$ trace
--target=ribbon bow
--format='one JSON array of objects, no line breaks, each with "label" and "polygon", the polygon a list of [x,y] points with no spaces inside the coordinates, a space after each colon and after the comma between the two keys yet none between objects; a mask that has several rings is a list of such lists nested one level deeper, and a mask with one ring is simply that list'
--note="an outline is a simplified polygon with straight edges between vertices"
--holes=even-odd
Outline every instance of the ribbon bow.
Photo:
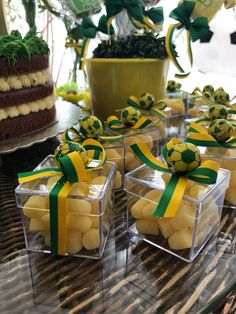
[{"label": "ribbon bow", "polygon": [[126,10],[129,17],[134,25],[138,28],[143,28],[147,30],[150,28],[154,30],[159,30],[163,27],[159,25],[163,22],[163,12],[162,8],[155,8],[145,11],[145,9],[143,8],[141,0],[105,0],[105,5],[107,14],[108,22],[108,28],[110,28],[112,21],[116,15],[120,13],[124,9]]},{"label": "ribbon bow", "polygon": [[[81,144],[82,143],[86,140],[76,128],[72,127],[70,128],[69,128],[62,134],[61,139],[63,142],[68,141],[79,143]],[[106,142],[107,141],[115,141],[120,140],[124,137],[121,135],[117,135],[119,136],[99,136],[95,139],[98,141],[102,143]]]},{"label": "ribbon bow", "polygon": [[150,111],[157,114],[161,118],[167,118],[167,115],[161,110],[164,110],[165,109],[167,105],[165,101],[164,100],[160,100],[154,103],[153,105],[148,108],[144,108],[141,106],[140,101],[137,97],[133,96],[130,96],[127,101],[128,104],[133,107],[138,109]]},{"label": "ribbon bow", "polygon": [[233,136],[225,142],[218,142],[214,137],[209,134],[208,134],[207,130],[202,127],[193,121],[190,125],[188,134],[187,135],[186,142],[188,142],[194,144],[198,146],[209,147],[218,147],[231,149],[235,149],[236,147],[236,137],[234,136]]},{"label": "ribbon bow", "polygon": [[[159,160],[155,158],[144,143],[131,144],[131,148],[138,158],[145,164],[152,169],[172,174],[170,180],[165,189],[154,213],[153,214],[154,217],[166,218],[169,217],[174,217],[182,201],[185,191],[187,184],[188,179],[204,184],[215,184],[217,179],[217,174],[219,166],[215,161],[206,161],[202,163],[199,167],[192,171],[180,174],[176,173],[172,173],[166,164]],[[163,156],[165,160],[167,153],[175,144],[182,142],[178,139],[172,139],[163,149]]]},{"label": "ribbon bow", "polygon": [[170,13],[170,17],[180,22],[179,23],[170,25],[167,35],[166,40],[166,49],[169,56],[172,61],[181,73],[174,75],[179,78],[184,78],[188,76],[190,72],[185,74],[185,72],[178,62],[176,53],[172,42],[173,40],[173,35],[175,31],[180,29],[185,28],[187,33],[187,38],[188,54],[191,66],[192,68],[193,61],[191,45],[191,41],[195,42],[203,36],[209,30],[208,19],[205,17],[199,17],[192,21],[191,20],[191,16],[194,10],[196,3],[192,1],[188,1],[184,0],[181,4]]},{"label": "ribbon bow", "polygon": [[59,158],[59,167],[47,168],[30,172],[18,173],[18,179],[19,183],[29,182],[44,177],[61,176],[61,177],[51,191],[49,195],[50,219],[50,227],[51,253],[54,255],[66,255],[66,230],[67,200],[67,196],[71,188],[73,183],[81,181],[87,181],[88,171],[101,166],[105,163],[106,158],[104,149],[100,143],[95,140],[90,139],[83,142],[82,146],[87,153],[88,161],[86,165],[84,163],[78,151],[74,151]]},{"label": "ribbon bow", "polygon": [[142,129],[149,125],[151,122],[152,124],[152,120],[148,119],[145,117],[141,117],[133,126],[125,124],[124,124],[122,120],[121,120],[116,116],[111,116],[107,118],[107,123],[109,128],[114,131],[117,130],[123,130],[128,128],[133,129]]}]

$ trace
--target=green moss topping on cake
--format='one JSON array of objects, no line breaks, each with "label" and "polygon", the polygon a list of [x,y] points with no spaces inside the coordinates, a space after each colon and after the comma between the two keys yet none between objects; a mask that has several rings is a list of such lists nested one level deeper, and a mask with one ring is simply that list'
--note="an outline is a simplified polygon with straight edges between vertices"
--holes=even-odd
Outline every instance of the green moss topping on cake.
[{"label": "green moss topping on cake", "polygon": [[28,59],[35,55],[49,55],[49,49],[47,44],[41,37],[37,36],[35,27],[33,27],[26,35],[23,39],[19,31],[15,30],[10,33],[11,34],[0,36],[0,57],[4,57],[8,59],[10,65],[14,65],[19,58],[23,58]]}]

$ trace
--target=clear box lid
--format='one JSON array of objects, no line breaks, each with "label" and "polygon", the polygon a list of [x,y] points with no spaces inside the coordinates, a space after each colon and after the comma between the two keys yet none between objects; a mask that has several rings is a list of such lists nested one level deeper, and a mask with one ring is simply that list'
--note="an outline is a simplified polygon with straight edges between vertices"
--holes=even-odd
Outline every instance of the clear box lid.
[{"label": "clear box lid", "polygon": [[[106,162],[103,166],[88,172],[91,180],[97,177],[102,176],[106,177],[102,185],[90,184],[89,189],[89,194],[86,196],[82,196],[70,194],[66,198],[79,198],[92,201],[96,200],[99,201],[103,199],[106,192],[109,186],[109,185],[113,183],[114,176],[116,168],[115,164],[111,162]],[[50,177],[42,177],[44,178],[34,180],[30,182],[19,184],[15,190],[16,194],[20,195],[31,196],[35,195],[38,196],[48,196],[53,188],[47,184]],[[57,167],[54,156],[49,154],[34,170],[39,170],[44,168],[53,167]]]},{"label": "clear box lid", "polygon": [[[140,186],[144,186],[162,191],[164,191],[166,187],[166,183],[165,179],[168,174],[164,172],[151,169],[151,168],[145,165],[143,165],[138,168],[126,174],[126,183],[125,190],[129,193],[130,186],[134,184],[140,184]],[[218,187],[221,186],[222,193],[228,188],[229,184],[230,175],[230,171],[223,169],[219,169],[218,174],[217,180],[216,184],[212,185],[202,185],[206,187],[206,188],[199,199],[197,199],[187,195],[184,195],[183,201],[184,200],[190,201],[194,203],[199,203],[209,196],[210,193]],[[192,183],[194,181],[188,180]],[[199,185],[200,183],[195,182]]]}]

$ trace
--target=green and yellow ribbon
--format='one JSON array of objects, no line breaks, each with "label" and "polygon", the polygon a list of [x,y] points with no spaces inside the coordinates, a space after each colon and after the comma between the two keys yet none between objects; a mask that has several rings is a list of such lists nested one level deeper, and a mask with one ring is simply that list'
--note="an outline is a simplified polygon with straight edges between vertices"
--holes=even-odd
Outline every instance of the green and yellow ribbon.
[{"label": "green and yellow ribbon", "polygon": [[88,177],[88,171],[101,166],[105,163],[106,157],[103,146],[97,141],[92,139],[88,139],[83,142],[82,146],[87,151],[88,161],[87,165],[85,165],[78,151],[72,152],[59,158],[59,167],[46,168],[30,172],[18,173],[18,179],[19,183],[24,183],[45,177],[61,176],[61,177],[51,191],[49,195],[50,221],[51,254],[56,255],[66,255],[66,218],[68,209],[67,208],[67,197],[73,183],[81,181],[87,181]]},{"label": "green and yellow ribbon", "polygon": [[140,29],[141,27],[147,31],[152,30],[154,31],[162,29],[163,19],[164,21],[163,14],[163,10],[161,7],[153,8],[149,10],[145,10],[141,1],[142,0],[105,0],[105,4],[107,15],[108,30],[112,26],[112,22],[116,15],[119,14],[122,10],[126,10],[129,18],[136,28]]},{"label": "green and yellow ribbon", "polygon": [[208,134],[207,130],[202,127],[196,123],[192,122],[190,125],[189,131],[188,133],[185,141],[197,145],[195,146],[212,147],[218,147],[231,149],[235,149],[236,147],[236,137],[234,136],[233,136],[225,142],[218,142],[214,137],[209,134]]},{"label": "green and yellow ribbon", "polygon": [[[61,135],[61,139],[63,142],[68,141],[74,142],[82,144],[86,139],[76,128],[72,127],[70,128],[69,128]],[[107,141],[111,142],[124,139],[123,138],[122,134],[117,136],[99,136],[95,139],[101,143],[103,143]]]},{"label": "green and yellow ribbon", "polygon": [[135,124],[136,125],[131,126],[124,124],[122,120],[121,120],[116,116],[111,116],[107,118],[107,124],[110,129],[114,131],[116,130],[133,129],[142,129],[151,124],[152,122],[153,121],[145,117],[141,117]]},{"label": "green and yellow ribbon", "polygon": [[196,3],[192,1],[187,1],[183,0],[170,14],[170,17],[180,22],[179,23],[170,25],[167,33],[166,40],[166,49],[170,59],[175,65],[180,72],[180,74],[174,75],[179,78],[183,78],[187,77],[190,73],[185,73],[185,72],[177,60],[177,56],[173,42],[173,36],[176,30],[185,29],[187,37],[187,51],[191,66],[192,68],[193,60],[191,45],[191,41],[195,42],[203,36],[209,30],[208,19],[205,17],[199,17],[192,21],[191,17],[195,7]]},{"label": "green and yellow ribbon", "polygon": [[167,103],[163,100],[160,100],[154,103],[154,105],[147,109],[144,109],[140,104],[140,102],[138,98],[134,96],[130,96],[127,101],[128,104],[133,107],[137,109],[149,111],[156,114],[162,118],[162,119],[167,118],[167,115],[162,111],[167,107]]},{"label": "green and yellow ribbon", "polygon": [[[214,184],[216,183],[219,165],[214,161],[207,161],[203,162],[200,166],[193,171],[180,174],[176,173],[172,173],[166,164],[154,157],[152,153],[148,150],[147,146],[143,143],[131,144],[131,148],[137,157],[145,164],[152,169],[163,172],[166,172],[172,174],[169,182],[166,187],[158,204],[153,214],[154,217],[166,218],[175,216],[182,201],[185,191],[187,184],[188,179],[197,182],[204,184]],[[173,139],[163,148],[163,156],[165,159],[166,152],[176,144],[182,142],[178,139]]]}]

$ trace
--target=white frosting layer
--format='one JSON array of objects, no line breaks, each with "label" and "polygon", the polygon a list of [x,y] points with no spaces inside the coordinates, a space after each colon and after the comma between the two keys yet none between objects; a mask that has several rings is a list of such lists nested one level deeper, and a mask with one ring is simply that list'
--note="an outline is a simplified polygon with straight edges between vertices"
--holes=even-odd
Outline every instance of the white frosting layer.
[{"label": "white frosting layer", "polygon": [[20,75],[16,75],[5,77],[0,77],[0,92],[4,92],[12,90],[18,90],[24,88],[30,87],[32,86],[43,85],[50,81],[51,79],[51,75],[49,69],[44,69],[46,70],[39,71],[32,73]]},{"label": "white frosting layer", "polygon": [[52,108],[55,102],[55,97],[53,93],[52,95],[37,101],[26,103],[28,104],[23,104],[16,106],[7,107],[3,109],[0,109],[0,121],[5,119],[10,118],[16,117],[20,115],[27,115],[32,112],[39,112],[37,111],[48,109],[48,110]]}]

